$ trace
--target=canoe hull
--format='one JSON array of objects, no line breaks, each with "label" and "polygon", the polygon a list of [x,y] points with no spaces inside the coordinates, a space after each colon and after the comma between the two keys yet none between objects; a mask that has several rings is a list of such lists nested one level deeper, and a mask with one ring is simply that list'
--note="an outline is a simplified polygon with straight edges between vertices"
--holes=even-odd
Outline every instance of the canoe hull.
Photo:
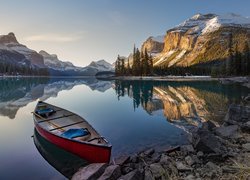
[{"label": "canoe hull", "polygon": [[111,151],[111,146],[100,146],[83,142],[67,139],[51,133],[47,131],[41,127],[39,125],[37,122],[33,122],[35,123],[35,127],[39,134],[50,142],[65,150],[74,154],[90,162],[91,163],[107,163],[110,161]]}]

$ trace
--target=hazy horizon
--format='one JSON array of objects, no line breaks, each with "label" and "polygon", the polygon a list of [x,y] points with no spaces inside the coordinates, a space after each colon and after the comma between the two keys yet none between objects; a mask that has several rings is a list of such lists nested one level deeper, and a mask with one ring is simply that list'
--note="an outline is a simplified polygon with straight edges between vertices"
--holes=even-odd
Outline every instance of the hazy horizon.
[{"label": "hazy horizon", "polygon": [[78,66],[86,66],[92,61],[104,59],[112,64],[115,60],[117,55],[126,56],[132,51],[134,43],[139,47],[150,36],[164,35],[168,29],[179,24],[185,20],[198,13],[213,13],[218,14],[235,13],[247,17],[250,15],[249,11],[250,3],[245,1],[241,2],[234,0],[229,0],[225,2],[215,0],[203,2],[179,0],[175,1],[165,1],[161,0],[156,2],[135,0],[122,1],[118,2],[114,0],[105,0],[101,1],[95,0],[88,0],[84,1],[76,0],[72,1],[62,0],[55,0],[53,1],[45,0],[41,2],[32,0],[20,1],[16,0],[8,1],[4,1],[0,0],[1,4],[0,8],[1,22],[2,25],[0,35],[7,34],[10,32],[14,32],[19,42],[37,51],[44,50],[51,54],[57,54],[60,60],[69,61]]}]

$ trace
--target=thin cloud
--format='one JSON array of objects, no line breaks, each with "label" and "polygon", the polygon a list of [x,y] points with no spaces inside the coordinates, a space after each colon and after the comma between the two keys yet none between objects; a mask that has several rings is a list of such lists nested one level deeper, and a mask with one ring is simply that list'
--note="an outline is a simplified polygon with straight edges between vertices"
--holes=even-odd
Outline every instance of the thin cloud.
[{"label": "thin cloud", "polygon": [[68,34],[39,34],[25,37],[24,39],[25,41],[36,42],[75,42],[80,40],[84,38],[84,33],[78,33],[76,34],[70,34],[72,35]]},{"label": "thin cloud", "polygon": [[111,21],[117,25],[122,25],[126,22],[126,18],[118,11],[111,11],[113,12],[109,12],[108,15],[108,16],[111,20]]}]

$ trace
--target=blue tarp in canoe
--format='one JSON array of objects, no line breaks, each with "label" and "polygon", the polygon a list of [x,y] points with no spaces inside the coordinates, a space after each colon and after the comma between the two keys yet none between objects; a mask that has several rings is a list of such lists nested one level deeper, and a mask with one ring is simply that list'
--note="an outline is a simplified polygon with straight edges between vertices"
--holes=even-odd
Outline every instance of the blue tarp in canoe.
[{"label": "blue tarp in canoe", "polygon": [[82,128],[80,129],[70,129],[62,133],[61,136],[67,138],[71,139],[73,138],[85,136],[91,133],[86,129]]},{"label": "blue tarp in canoe", "polygon": [[54,113],[52,112],[56,112],[54,110],[50,108],[46,108],[46,109],[37,110],[36,113],[40,115],[49,114]]}]

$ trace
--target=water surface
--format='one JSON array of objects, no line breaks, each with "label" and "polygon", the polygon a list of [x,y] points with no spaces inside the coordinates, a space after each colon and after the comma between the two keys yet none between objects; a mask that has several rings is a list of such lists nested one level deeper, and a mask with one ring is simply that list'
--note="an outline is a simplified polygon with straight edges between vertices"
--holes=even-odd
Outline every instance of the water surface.
[{"label": "water surface", "polygon": [[[249,93],[248,89],[238,85],[223,85],[217,82],[162,82],[140,81],[101,81],[94,79],[67,78],[63,79],[57,78],[52,79],[42,78],[6,78],[0,80],[0,141],[1,145],[0,152],[0,179],[62,179],[69,178],[79,166],[86,163],[75,156],[72,161],[72,155],[66,153],[50,144],[41,138],[34,142],[33,136],[34,132],[34,128],[31,111],[33,111],[38,99],[64,108],[76,113],[88,120],[91,125],[102,135],[106,137],[113,145],[112,153],[112,157],[116,157],[123,154],[133,154],[147,148],[153,147],[159,150],[163,150],[170,146],[185,144],[187,143],[187,135],[192,128],[200,126],[202,122],[209,120],[216,125],[221,124],[230,103],[239,103],[242,97]],[[57,159],[66,160],[62,162],[56,160]],[[64,168],[61,164],[65,164]]]}]

